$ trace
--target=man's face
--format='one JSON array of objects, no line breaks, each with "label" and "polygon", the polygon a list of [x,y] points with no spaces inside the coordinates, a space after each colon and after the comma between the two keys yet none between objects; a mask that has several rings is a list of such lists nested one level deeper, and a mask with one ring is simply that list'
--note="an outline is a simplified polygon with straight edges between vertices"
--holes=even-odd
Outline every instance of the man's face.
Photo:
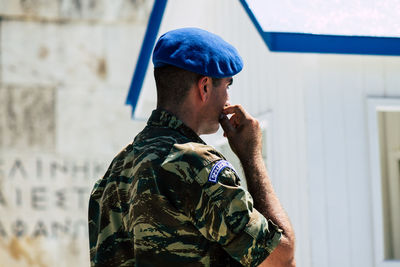
[{"label": "man's face", "polygon": [[205,121],[203,133],[208,134],[215,133],[219,128],[219,118],[224,108],[224,106],[228,104],[229,97],[228,94],[228,90],[233,81],[232,77],[227,77],[229,78],[224,78],[220,79],[218,86],[210,88],[210,98],[206,106],[205,115]]}]

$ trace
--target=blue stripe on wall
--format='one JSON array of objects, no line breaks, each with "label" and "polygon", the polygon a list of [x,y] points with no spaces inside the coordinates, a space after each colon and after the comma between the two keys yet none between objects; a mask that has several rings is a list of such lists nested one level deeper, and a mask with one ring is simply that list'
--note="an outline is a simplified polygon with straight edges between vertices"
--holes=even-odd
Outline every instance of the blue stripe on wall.
[{"label": "blue stripe on wall", "polygon": [[246,0],[239,0],[246,12],[256,28],[259,33],[263,39],[265,43],[268,47],[270,50],[270,35],[265,35],[263,30],[257,19],[249,7]]},{"label": "blue stripe on wall", "polygon": [[265,32],[262,28],[257,19],[249,7],[246,0],[239,0],[245,10],[259,33],[268,47],[271,51],[280,52],[320,53],[347,54],[376,55],[387,55],[396,56],[400,55],[400,38],[392,37],[353,36],[339,35],[310,34],[304,33],[276,32]]},{"label": "blue stripe on wall", "polygon": [[147,28],[138,59],[127,97],[126,104],[132,106],[132,118],[135,112],[140,93],[146,73],[147,69],[152,53],[153,49],[163,16],[167,2],[167,0],[155,0],[151,14],[148,23]]},{"label": "blue stripe on wall", "polygon": [[320,53],[349,54],[372,55],[387,55],[396,56],[400,55],[400,38],[390,37],[351,36],[337,35],[322,35],[297,33],[275,32],[266,32],[262,34],[264,40],[270,40],[269,47],[271,51],[284,52]]}]

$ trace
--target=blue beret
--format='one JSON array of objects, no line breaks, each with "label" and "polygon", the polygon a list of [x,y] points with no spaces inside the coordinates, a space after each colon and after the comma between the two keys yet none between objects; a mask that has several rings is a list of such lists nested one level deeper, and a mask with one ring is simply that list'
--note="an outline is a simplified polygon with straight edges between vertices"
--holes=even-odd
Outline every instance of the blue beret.
[{"label": "blue beret", "polygon": [[162,35],[157,42],[153,52],[153,63],[155,68],[167,65],[171,65],[210,77],[221,78],[233,76],[242,70],[243,66],[243,61],[235,48],[220,37],[214,34],[204,30],[196,28],[183,28],[170,31]]}]

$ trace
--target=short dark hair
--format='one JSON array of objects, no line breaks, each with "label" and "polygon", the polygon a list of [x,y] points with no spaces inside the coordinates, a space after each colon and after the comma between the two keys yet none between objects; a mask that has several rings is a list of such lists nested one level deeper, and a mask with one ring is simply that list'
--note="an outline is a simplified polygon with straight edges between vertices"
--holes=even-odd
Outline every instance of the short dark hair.
[{"label": "short dark hair", "polygon": [[[198,82],[198,81],[205,76],[197,73],[196,73],[183,69],[170,65],[166,65],[166,66],[154,68],[154,76],[156,84],[157,90],[157,105],[158,107],[172,104],[177,105],[181,104],[186,97],[189,90],[193,84]],[[216,78],[212,78],[212,82],[214,87],[219,85],[221,79]]]}]

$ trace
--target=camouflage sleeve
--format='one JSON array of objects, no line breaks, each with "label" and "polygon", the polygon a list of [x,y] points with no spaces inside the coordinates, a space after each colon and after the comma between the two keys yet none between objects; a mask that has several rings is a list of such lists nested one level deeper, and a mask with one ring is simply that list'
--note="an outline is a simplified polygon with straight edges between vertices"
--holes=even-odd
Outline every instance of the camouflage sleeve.
[{"label": "camouflage sleeve", "polygon": [[219,174],[215,183],[210,182],[210,170],[215,163],[210,166],[205,167],[198,175],[197,179],[199,183],[204,183],[202,186],[204,194],[196,206],[198,208],[195,213],[197,215],[194,219],[198,228],[203,235],[221,244],[224,249],[235,259],[245,266],[258,266],[276,247],[280,243],[281,231],[271,220],[268,220],[255,209],[253,207],[253,201],[251,195],[243,188],[235,184],[236,172],[230,168],[224,168]]},{"label": "camouflage sleeve", "polygon": [[268,220],[253,207],[253,201],[251,195],[234,181],[238,178],[236,172],[228,167],[220,169],[215,177],[211,175],[221,158],[210,156],[210,151],[205,151],[202,157],[193,156],[181,151],[170,158],[163,167],[170,174],[167,180],[174,184],[173,189],[167,194],[174,205],[189,217],[194,225],[204,237],[213,242],[217,242],[236,260],[245,266],[258,266],[276,247],[280,243],[281,231],[272,221]]}]

